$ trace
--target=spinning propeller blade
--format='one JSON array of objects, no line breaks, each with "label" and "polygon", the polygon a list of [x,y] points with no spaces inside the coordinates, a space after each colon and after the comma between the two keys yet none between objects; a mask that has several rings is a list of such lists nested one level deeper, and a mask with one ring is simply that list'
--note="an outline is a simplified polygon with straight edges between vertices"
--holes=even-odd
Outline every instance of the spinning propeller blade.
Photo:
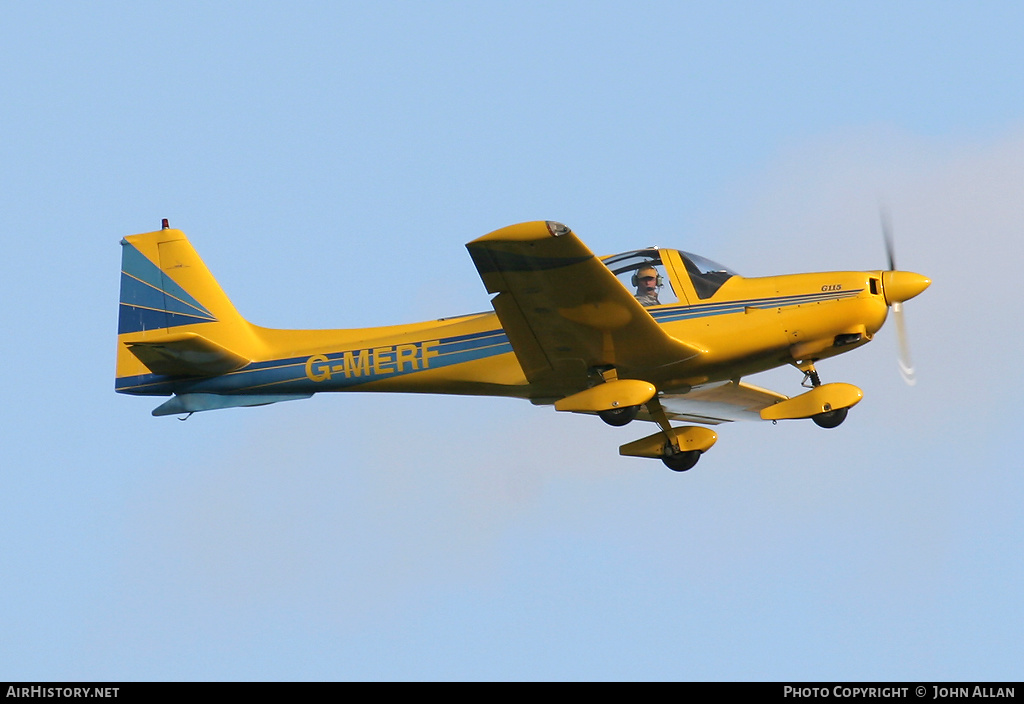
[{"label": "spinning propeller blade", "polygon": [[898,340],[899,350],[898,363],[901,375],[904,381],[908,386],[912,386],[916,384],[915,370],[912,363],[906,329],[902,303],[895,303],[892,307]]},{"label": "spinning propeller blade", "polygon": [[897,334],[899,349],[898,363],[901,375],[907,385],[913,386],[916,382],[915,372],[911,358],[903,310],[903,302],[917,295],[930,285],[930,280],[923,276],[909,272],[904,272],[896,270],[894,238],[892,232],[891,220],[888,210],[883,208],[881,215],[882,227],[889,267],[888,271],[883,274],[883,288],[886,300],[889,304],[892,311]]},{"label": "spinning propeller blade", "polygon": [[888,270],[893,272],[896,268],[895,261],[894,241],[892,232],[891,217],[888,209],[883,207],[881,211],[881,221],[884,240],[888,261]]}]

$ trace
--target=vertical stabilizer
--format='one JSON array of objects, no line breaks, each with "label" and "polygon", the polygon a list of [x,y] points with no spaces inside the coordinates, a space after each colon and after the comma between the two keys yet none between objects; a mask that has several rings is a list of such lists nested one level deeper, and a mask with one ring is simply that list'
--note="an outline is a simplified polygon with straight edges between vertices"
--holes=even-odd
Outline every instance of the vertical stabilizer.
[{"label": "vertical stabilizer", "polygon": [[255,343],[251,326],[241,317],[181,230],[166,228],[158,231],[130,236],[122,240],[122,256],[118,326],[117,390],[132,393],[157,393],[162,384],[157,376],[198,374],[204,367],[195,363],[200,354],[215,350],[218,357],[227,357],[240,361],[251,359]]}]

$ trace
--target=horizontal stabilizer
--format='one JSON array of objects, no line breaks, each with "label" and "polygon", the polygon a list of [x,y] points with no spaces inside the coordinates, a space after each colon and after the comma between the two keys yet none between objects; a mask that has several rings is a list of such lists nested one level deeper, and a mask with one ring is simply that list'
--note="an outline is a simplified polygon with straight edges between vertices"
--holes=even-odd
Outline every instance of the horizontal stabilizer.
[{"label": "horizontal stabilizer", "polygon": [[213,376],[238,369],[248,364],[249,360],[196,333],[178,333],[151,340],[133,342],[129,339],[122,339],[130,352],[136,357],[153,373],[172,376]]},{"label": "horizontal stabilizer", "polygon": [[175,396],[153,410],[152,415],[161,416],[237,407],[246,407],[266,405],[278,402],[292,400],[299,400],[311,397],[313,393],[299,394],[228,395],[205,393],[188,393]]}]

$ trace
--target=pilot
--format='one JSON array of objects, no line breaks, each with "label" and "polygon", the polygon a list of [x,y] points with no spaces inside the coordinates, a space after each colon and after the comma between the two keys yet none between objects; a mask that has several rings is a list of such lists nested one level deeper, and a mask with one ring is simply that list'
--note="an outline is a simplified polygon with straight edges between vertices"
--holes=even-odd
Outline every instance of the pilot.
[{"label": "pilot", "polygon": [[658,298],[658,292],[661,282],[661,277],[656,269],[652,266],[646,266],[639,269],[633,277],[632,283],[637,289],[635,297],[644,307],[661,304]]}]

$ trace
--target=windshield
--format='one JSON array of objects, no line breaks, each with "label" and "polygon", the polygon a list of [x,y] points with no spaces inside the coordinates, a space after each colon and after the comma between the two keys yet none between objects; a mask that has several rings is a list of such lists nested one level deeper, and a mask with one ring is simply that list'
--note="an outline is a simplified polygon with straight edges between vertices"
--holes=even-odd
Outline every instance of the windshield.
[{"label": "windshield", "polygon": [[707,258],[687,252],[679,251],[681,257],[699,298],[704,299],[709,298],[715,294],[727,280],[738,274],[728,268]]}]

